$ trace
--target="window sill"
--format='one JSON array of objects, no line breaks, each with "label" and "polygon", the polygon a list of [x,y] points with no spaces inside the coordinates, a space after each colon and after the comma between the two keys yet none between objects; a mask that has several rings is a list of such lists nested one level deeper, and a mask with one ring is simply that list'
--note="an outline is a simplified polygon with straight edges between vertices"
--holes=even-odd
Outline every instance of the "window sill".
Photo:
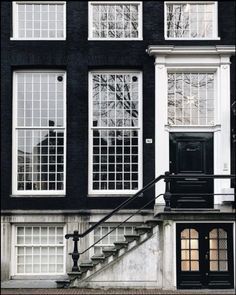
[{"label": "window sill", "polygon": [[16,194],[18,193],[10,195],[10,197],[15,198],[62,198],[66,197],[66,194],[34,194],[36,195],[32,194]]},{"label": "window sill", "polygon": [[54,38],[56,39],[52,38],[19,38],[11,37],[10,40],[13,41],[64,41],[67,39],[65,38]]},{"label": "window sill", "polygon": [[174,38],[170,37],[172,38],[165,37],[165,40],[176,41],[208,41],[221,40],[221,38],[220,37],[208,38],[176,38],[172,37]]},{"label": "window sill", "polygon": [[[138,192],[133,192],[135,193],[125,194],[118,194],[104,193],[98,194],[96,193],[92,194],[94,193],[87,194],[87,197],[91,197],[89,198],[96,197],[100,197],[104,198],[103,197],[107,198],[108,197],[113,197],[111,198],[118,197],[116,198],[122,197],[122,198],[124,197],[129,198],[133,196],[133,195],[137,193]],[[143,195],[143,193],[141,193],[139,197],[142,197]]]},{"label": "window sill", "polygon": [[88,40],[89,41],[143,41],[143,38],[142,37],[138,38],[93,38],[89,37]]},{"label": "window sill", "polygon": [[208,126],[210,125],[201,125],[203,126],[197,125],[181,125],[177,126],[169,125],[165,125],[165,130],[168,131],[174,132],[177,131],[185,131],[187,130],[188,132],[195,131],[203,132],[206,131],[216,132],[221,130],[221,125],[219,124],[215,124],[217,125]]}]

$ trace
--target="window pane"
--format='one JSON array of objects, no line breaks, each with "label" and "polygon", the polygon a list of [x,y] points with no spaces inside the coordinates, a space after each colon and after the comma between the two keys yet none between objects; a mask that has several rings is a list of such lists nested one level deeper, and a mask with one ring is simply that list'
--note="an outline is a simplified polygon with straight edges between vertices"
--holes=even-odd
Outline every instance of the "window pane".
[{"label": "window pane", "polygon": [[[17,246],[16,257],[17,269],[17,273],[23,273],[27,274],[38,273],[42,274],[51,273],[63,273],[64,253],[64,245],[58,246],[56,241],[56,229],[63,231],[63,227],[44,227],[34,226],[30,227],[29,226],[25,227],[17,227],[17,242],[21,238],[22,228],[26,230],[23,233],[23,240],[25,237],[25,241],[29,240],[31,245]],[[59,268],[50,268],[53,263],[54,266],[56,262],[61,263]],[[36,244],[34,242],[35,235],[37,235],[38,240]],[[47,244],[46,246],[42,246],[43,244]]]},{"label": "window pane", "polygon": [[215,13],[214,6],[216,4],[194,4],[190,2],[186,3],[180,3],[176,2],[176,4],[168,3],[166,5],[167,11],[166,20],[166,29],[167,37],[172,38],[209,38],[218,37],[213,35],[213,26],[215,26],[215,20],[218,18],[213,14]]},{"label": "window pane", "polygon": [[[47,4],[49,3],[33,4],[17,3],[18,17],[18,23],[16,27],[18,28],[18,32],[14,34],[18,37],[25,37],[31,39],[45,38],[54,39],[58,37],[63,38],[65,37],[65,33],[63,29],[64,25],[64,9],[65,5],[57,3],[58,4]],[[60,36],[56,35],[57,21],[60,21],[60,23],[57,28],[62,30]]]},{"label": "window pane", "polygon": [[171,125],[210,125],[214,124],[214,73],[189,73],[185,72],[177,73],[168,73],[168,123]]},{"label": "window pane", "polygon": [[117,5],[113,4],[91,4],[92,12],[92,31],[91,33],[93,38],[101,38],[118,39],[122,38],[129,39],[137,39],[139,36],[139,25],[140,21],[139,16],[139,11],[140,7],[139,4],[121,4]]},{"label": "window pane", "polygon": [[139,127],[140,121],[140,96],[139,89],[140,77],[138,74],[124,73],[117,74],[107,73],[98,74],[93,74],[92,85],[93,88],[91,116],[92,124],[94,128],[92,132],[93,146],[93,160],[92,164],[93,182],[92,188],[95,190],[108,190],[112,191],[123,190],[138,190],[139,160],[140,149],[139,145],[140,133]]},{"label": "window pane", "polygon": [[[16,132],[17,152],[17,190],[24,191],[63,190],[64,186],[64,128],[65,117],[64,98],[64,85],[65,77],[64,73],[40,72],[20,72],[16,74],[16,83],[17,95],[15,104],[17,108],[17,128]],[[48,128],[55,127],[52,129]]]}]

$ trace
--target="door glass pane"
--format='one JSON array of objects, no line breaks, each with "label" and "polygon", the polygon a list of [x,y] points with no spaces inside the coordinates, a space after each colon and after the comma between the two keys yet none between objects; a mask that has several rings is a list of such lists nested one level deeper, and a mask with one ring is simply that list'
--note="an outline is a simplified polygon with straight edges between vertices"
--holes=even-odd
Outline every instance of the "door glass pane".
[{"label": "door glass pane", "polygon": [[198,242],[199,236],[197,230],[193,229],[184,229],[181,233],[181,270],[184,271],[199,271],[199,240]]},{"label": "door glass pane", "polygon": [[215,228],[210,231],[209,235],[210,261],[210,271],[226,271],[228,270],[228,266],[227,241],[227,233],[224,229],[220,228]]}]

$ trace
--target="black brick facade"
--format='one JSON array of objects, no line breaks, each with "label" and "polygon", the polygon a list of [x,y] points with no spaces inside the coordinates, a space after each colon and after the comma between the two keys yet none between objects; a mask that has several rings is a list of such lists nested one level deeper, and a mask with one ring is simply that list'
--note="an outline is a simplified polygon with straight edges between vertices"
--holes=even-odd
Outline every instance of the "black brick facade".
[{"label": "black brick facade", "polygon": [[[143,1],[143,41],[88,41],[88,1],[67,1],[67,41],[11,41],[12,21],[12,14],[11,1],[1,1],[1,128],[1,189],[2,209],[89,209],[93,208],[102,209],[111,208],[123,201],[125,197],[96,197],[92,198],[87,196],[88,192],[88,71],[92,69],[140,69],[143,73],[143,163],[144,185],[155,177],[155,144],[145,144],[145,138],[154,138],[155,126],[155,98],[154,59],[145,52],[149,45],[235,45],[235,1],[219,1],[219,35],[221,39],[217,41],[164,41],[164,1]],[[65,198],[47,197],[27,198],[21,197],[11,198],[12,148],[12,70],[25,68],[36,69],[63,69],[67,71],[67,186],[67,193]],[[231,93],[232,103],[235,98],[235,59],[232,58],[231,83]],[[138,207],[143,200],[154,197],[154,191],[150,191],[131,207]],[[232,152],[232,172],[235,172],[235,143]]]}]

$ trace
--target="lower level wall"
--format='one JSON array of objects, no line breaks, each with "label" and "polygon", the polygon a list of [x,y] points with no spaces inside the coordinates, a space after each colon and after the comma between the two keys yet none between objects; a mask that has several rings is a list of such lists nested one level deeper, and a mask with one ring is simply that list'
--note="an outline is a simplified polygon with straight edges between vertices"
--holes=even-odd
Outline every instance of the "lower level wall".
[{"label": "lower level wall", "polygon": [[[15,239],[14,235],[16,226],[56,226],[60,225],[64,227],[64,234],[69,233],[73,233],[73,231],[78,230],[81,234],[93,224],[105,216],[108,212],[105,210],[97,210],[82,212],[66,212],[46,211],[42,212],[32,211],[17,211],[10,213],[2,212],[1,221],[1,280],[6,281],[10,279],[58,279],[67,277],[67,272],[70,272],[72,267],[72,258],[68,253],[73,251],[73,243],[72,238],[68,240],[64,239],[65,255],[64,262],[65,266],[65,270],[64,274],[56,275],[46,275],[40,274],[20,275],[16,274],[16,267],[14,249]],[[142,214],[136,215],[130,219],[128,225],[131,226],[136,226],[153,217],[153,212],[149,210],[145,210]],[[116,225],[126,219],[134,211],[130,210],[123,210],[123,211],[109,219],[106,225]],[[89,247],[94,241],[94,232],[79,240],[79,251],[82,251]],[[80,256],[80,262],[86,261],[95,253],[91,250]]]}]

